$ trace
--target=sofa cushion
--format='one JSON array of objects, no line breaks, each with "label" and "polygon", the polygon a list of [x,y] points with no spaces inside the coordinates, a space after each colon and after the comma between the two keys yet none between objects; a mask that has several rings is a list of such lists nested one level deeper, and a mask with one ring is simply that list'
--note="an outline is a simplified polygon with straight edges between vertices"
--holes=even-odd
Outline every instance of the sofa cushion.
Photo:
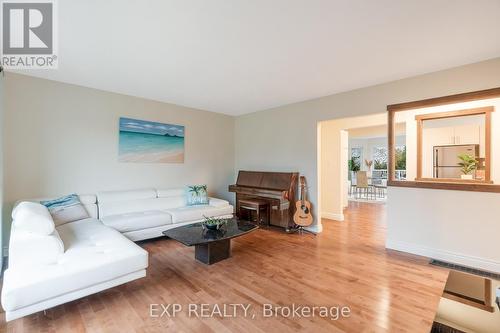
[{"label": "sofa cushion", "polygon": [[225,200],[211,197],[209,199],[209,205],[215,207],[224,207],[229,205],[229,202]]},{"label": "sofa cushion", "polygon": [[97,203],[97,199],[96,195],[92,194],[78,194],[78,197],[81,203],[85,205],[88,204],[95,204]]},{"label": "sofa cushion", "polygon": [[23,266],[27,267],[38,264],[52,264],[57,263],[60,258],[60,256],[64,254],[64,244],[56,228],[51,235],[42,235],[24,231],[13,226],[9,243],[9,262],[12,263],[19,267]]},{"label": "sofa cushion", "polygon": [[101,219],[104,224],[123,233],[133,231],[155,227],[170,224],[172,223],[172,219],[171,215],[165,212],[161,211],[146,211],[142,212],[137,212],[122,214],[113,215],[107,216]]},{"label": "sofa cushion", "polygon": [[189,206],[164,210],[172,215],[172,219],[173,223],[178,223],[192,221],[194,222],[203,220],[204,216],[211,217],[227,215],[233,215],[233,207],[229,205],[224,206],[220,207],[215,207],[207,205],[199,205],[195,206]]},{"label": "sofa cushion", "polygon": [[66,247],[66,251],[59,259],[57,263],[48,265],[39,263],[28,268],[19,266],[14,262],[9,263],[9,268],[5,271],[2,294],[2,304],[5,310],[11,311],[74,291],[92,286],[102,282],[109,281],[146,268],[148,264],[148,253],[115,230],[105,226],[98,220],[90,218],[59,226],[57,230]]},{"label": "sofa cushion", "polygon": [[186,195],[186,190],[183,188],[176,188],[174,189],[158,189],[157,192],[158,199],[162,200],[162,204],[165,206],[161,209],[165,209],[176,208],[186,206],[187,202]]},{"label": "sofa cushion", "polygon": [[100,203],[107,203],[121,201],[127,201],[157,198],[156,189],[139,189],[137,190],[113,191],[104,191],[97,194],[99,204]]},{"label": "sofa cushion", "polygon": [[158,197],[157,190],[137,190],[133,191],[123,191],[123,194],[117,191],[113,192],[102,192],[98,194],[99,208],[99,218],[101,219],[108,216],[122,214],[156,210],[160,210],[185,206],[185,199],[184,194],[180,197],[174,192],[163,191],[162,194],[166,196]]},{"label": "sofa cushion", "polygon": [[156,198],[154,199],[144,199],[140,200],[128,201],[105,203],[106,204],[100,203],[99,206],[99,218],[101,219],[113,215],[123,214],[147,211],[161,210],[183,206],[182,203],[178,202],[174,199],[170,198]]},{"label": "sofa cushion", "polygon": [[79,194],[79,199],[81,203],[82,203],[86,210],[89,214],[90,217],[94,218],[98,218],[98,214],[97,199],[96,195],[92,194]]},{"label": "sofa cushion", "polygon": [[161,198],[182,197],[184,200],[185,202],[185,198],[186,190],[183,188],[174,188],[172,189],[157,189],[157,197],[160,198]]},{"label": "sofa cushion", "polygon": [[51,215],[47,208],[39,203],[37,203],[26,201],[24,201],[17,204],[12,213],[13,223],[16,228],[24,230],[28,232],[44,235],[49,235],[53,233],[55,228],[55,225]]}]

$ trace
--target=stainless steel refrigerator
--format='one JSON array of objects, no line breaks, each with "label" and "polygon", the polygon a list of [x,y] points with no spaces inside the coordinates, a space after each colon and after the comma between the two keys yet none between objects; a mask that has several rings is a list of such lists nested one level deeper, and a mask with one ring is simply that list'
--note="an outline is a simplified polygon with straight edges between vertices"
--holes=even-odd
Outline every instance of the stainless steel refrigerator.
[{"label": "stainless steel refrigerator", "polygon": [[461,178],[462,173],[458,164],[460,160],[457,155],[463,154],[467,154],[476,158],[477,160],[479,157],[479,144],[473,144],[471,145],[456,145],[438,146],[434,146],[433,161],[433,170],[434,178]]}]

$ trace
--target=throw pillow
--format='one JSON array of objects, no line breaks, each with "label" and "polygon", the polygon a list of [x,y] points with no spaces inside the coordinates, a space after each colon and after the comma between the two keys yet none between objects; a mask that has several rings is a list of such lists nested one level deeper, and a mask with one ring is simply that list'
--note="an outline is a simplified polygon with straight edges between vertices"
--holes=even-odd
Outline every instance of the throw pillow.
[{"label": "throw pillow", "polygon": [[207,190],[207,186],[205,185],[194,185],[190,186],[187,186],[186,192],[187,194],[187,204],[188,206],[199,205],[206,205],[209,203]]},{"label": "throw pillow", "polygon": [[55,225],[58,226],[70,222],[81,220],[90,217],[87,211],[80,201],[77,194],[72,194],[70,195],[64,196],[53,200],[41,201],[41,204],[47,207],[54,220]]}]

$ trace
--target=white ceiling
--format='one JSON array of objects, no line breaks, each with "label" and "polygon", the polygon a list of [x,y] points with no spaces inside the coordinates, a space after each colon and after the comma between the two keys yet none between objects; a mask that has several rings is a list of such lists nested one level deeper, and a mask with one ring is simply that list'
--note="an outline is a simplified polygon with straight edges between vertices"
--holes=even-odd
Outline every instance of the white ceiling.
[{"label": "white ceiling", "polygon": [[407,77],[475,62],[500,56],[500,0],[224,0],[152,0],[148,1],[102,0],[59,0],[59,69],[55,71],[36,71],[30,75],[227,114],[237,115]]}]

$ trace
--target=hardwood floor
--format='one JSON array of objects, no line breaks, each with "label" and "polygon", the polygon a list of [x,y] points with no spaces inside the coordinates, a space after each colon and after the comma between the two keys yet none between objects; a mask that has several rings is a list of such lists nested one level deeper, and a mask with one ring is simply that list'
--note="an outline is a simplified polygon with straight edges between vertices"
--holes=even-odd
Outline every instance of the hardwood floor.
[{"label": "hardwood floor", "polygon": [[[209,266],[194,261],[194,250],[169,239],[161,239],[140,243],[150,254],[150,265],[145,278],[48,310],[46,315],[39,313],[6,324],[2,317],[0,330],[11,332],[41,331],[46,332],[211,332],[285,332],[292,331],[337,332],[429,332],[448,274],[446,269],[428,265],[428,259],[384,249],[385,227],[385,204],[350,203],[345,222],[323,220],[324,232],[317,236],[306,234],[286,234],[276,229],[261,229],[233,241],[232,258]],[[218,318],[189,318],[186,309],[173,318],[153,318],[149,316],[151,303],[179,303],[187,307],[187,303],[240,303],[251,304],[256,317]],[[262,318],[261,310],[264,303],[279,305],[350,306],[351,316],[334,321],[327,318]]]}]

